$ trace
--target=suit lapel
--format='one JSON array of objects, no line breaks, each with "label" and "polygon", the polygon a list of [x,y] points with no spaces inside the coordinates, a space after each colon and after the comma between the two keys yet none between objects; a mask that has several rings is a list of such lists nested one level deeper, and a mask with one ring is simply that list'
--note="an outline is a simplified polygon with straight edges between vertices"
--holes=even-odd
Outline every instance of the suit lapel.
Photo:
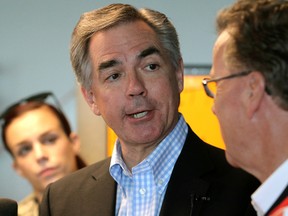
[{"label": "suit lapel", "polygon": [[206,193],[209,187],[209,183],[206,181],[201,179],[200,176],[205,173],[209,172],[213,167],[212,163],[202,148],[203,141],[198,138],[192,131],[189,126],[188,134],[182,151],[176,163],[169,182],[162,206],[160,214],[161,216],[178,215],[185,216],[196,215],[197,216],[202,204],[210,197],[206,197]]},{"label": "suit lapel", "polygon": [[[90,192],[85,194],[89,194],[90,198],[87,198],[87,201],[91,201],[93,202],[89,204],[86,206],[91,206],[92,210],[93,208],[96,215],[115,216],[116,194],[116,183],[112,177],[111,176],[109,172],[110,159],[109,159],[105,161],[105,162],[100,168],[94,171],[91,177],[92,181],[92,183],[88,189]],[[91,194],[91,191],[95,191],[93,192]]]}]

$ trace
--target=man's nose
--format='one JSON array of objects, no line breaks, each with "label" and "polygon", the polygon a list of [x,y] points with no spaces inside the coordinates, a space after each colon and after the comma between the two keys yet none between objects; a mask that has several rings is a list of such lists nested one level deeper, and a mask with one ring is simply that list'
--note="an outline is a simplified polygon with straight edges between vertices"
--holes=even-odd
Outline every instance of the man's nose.
[{"label": "man's nose", "polygon": [[142,96],[146,95],[146,91],[145,84],[143,78],[139,75],[137,75],[134,71],[134,73],[129,75],[128,77],[128,81],[127,94],[130,96],[137,96],[142,95]]}]

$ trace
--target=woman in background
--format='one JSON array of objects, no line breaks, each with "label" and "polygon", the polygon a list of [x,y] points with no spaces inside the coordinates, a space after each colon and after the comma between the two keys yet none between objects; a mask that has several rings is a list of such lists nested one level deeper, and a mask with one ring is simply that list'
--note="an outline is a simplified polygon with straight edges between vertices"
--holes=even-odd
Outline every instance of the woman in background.
[{"label": "woman in background", "polygon": [[24,99],[9,107],[1,116],[2,124],[2,138],[5,148],[11,155],[13,159],[13,167],[18,174],[29,181],[33,189],[33,193],[29,195],[18,204],[18,216],[39,216],[39,203],[41,202],[43,193],[47,185],[55,181],[72,172],[85,166],[84,161],[79,157],[80,141],[77,134],[72,132],[68,121],[61,109],[46,102],[47,98],[53,97],[59,107],[59,103],[54,95],[51,92],[38,94]]}]

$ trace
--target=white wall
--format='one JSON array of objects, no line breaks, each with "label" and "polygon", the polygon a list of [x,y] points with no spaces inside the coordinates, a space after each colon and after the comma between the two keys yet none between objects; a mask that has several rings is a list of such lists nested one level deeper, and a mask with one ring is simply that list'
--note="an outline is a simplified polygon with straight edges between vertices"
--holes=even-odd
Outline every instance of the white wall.
[{"label": "white wall", "polygon": [[[71,33],[74,26],[83,12],[97,8],[113,2],[109,0],[96,1],[90,0],[83,1],[75,0],[51,0],[47,1],[31,0],[20,1],[16,0],[1,0],[0,5],[0,111],[13,102],[23,97],[40,91],[49,90],[53,91],[61,101],[64,109],[70,120],[74,129],[78,131],[77,124],[76,104],[77,86],[69,63],[69,42]],[[166,13],[173,23],[178,31],[185,63],[211,63],[211,50],[215,39],[214,20],[217,10],[232,3],[234,0],[174,0],[128,0],[119,2],[129,3],[139,7],[149,7]],[[11,158],[3,149],[0,142],[0,197],[7,197],[19,200],[32,190],[27,182],[15,174],[11,167]],[[99,160],[103,156],[95,156],[95,161]]]}]

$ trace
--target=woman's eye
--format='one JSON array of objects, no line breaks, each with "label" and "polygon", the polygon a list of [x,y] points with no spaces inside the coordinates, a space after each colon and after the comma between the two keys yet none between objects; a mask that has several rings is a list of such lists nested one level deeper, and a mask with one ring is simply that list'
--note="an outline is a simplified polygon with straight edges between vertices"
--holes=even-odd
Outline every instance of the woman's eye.
[{"label": "woman's eye", "polygon": [[32,146],[30,145],[24,145],[22,146],[21,146],[17,152],[17,155],[22,157],[27,155],[32,149]]},{"label": "woman's eye", "polygon": [[150,64],[146,66],[146,69],[150,71],[153,71],[159,68],[159,65],[157,64]]},{"label": "woman's eye", "polygon": [[49,136],[42,137],[41,143],[42,142],[44,144],[53,144],[57,141],[58,137],[57,135],[47,135]]}]

